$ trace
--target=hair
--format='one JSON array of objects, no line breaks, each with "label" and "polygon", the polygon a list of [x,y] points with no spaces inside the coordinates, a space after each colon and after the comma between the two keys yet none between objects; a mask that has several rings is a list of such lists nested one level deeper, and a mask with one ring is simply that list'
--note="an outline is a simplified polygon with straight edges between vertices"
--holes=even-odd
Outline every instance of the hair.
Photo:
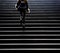
[{"label": "hair", "polygon": [[[28,0],[24,0],[25,4],[27,1]],[[20,1],[22,0],[17,0]]]}]

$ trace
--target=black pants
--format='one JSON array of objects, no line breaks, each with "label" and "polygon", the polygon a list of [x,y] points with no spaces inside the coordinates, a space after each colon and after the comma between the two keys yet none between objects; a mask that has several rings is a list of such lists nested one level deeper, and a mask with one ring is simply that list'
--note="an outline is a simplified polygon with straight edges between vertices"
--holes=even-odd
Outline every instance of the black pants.
[{"label": "black pants", "polygon": [[25,23],[25,21],[26,9],[20,9],[20,16],[22,17],[22,21],[21,21],[24,25]]}]

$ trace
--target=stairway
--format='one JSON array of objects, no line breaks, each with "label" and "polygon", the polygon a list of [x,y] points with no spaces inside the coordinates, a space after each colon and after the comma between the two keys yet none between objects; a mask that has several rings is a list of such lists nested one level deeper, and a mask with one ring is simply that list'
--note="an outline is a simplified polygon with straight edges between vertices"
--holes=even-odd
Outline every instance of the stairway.
[{"label": "stairway", "polygon": [[20,24],[20,22],[19,18],[20,20],[20,15],[18,11],[15,9],[15,5],[17,2],[17,0],[0,0],[0,50],[41,50],[39,51],[44,50],[60,50],[60,1],[58,0],[28,0],[29,8],[31,9],[31,13],[30,14],[26,14],[25,23],[26,21],[25,25],[25,29],[23,32],[23,28]]}]

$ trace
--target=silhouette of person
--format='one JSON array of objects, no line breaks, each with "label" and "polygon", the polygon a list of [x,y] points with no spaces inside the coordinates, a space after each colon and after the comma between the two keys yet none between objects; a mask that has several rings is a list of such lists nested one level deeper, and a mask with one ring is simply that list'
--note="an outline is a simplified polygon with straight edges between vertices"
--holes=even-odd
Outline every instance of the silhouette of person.
[{"label": "silhouette of person", "polygon": [[16,8],[17,8],[20,13],[20,18],[21,24],[25,25],[23,24],[25,24],[25,19],[26,11],[28,11],[28,4],[27,0],[18,0]]}]

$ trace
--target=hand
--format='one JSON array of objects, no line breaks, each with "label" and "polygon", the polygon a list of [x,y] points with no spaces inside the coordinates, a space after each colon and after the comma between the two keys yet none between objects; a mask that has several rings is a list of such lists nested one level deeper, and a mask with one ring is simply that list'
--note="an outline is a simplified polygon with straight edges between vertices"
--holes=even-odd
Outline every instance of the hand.
[{"label": "hand", "polygon": [[15,9],[18,10],[18,8]]}]

